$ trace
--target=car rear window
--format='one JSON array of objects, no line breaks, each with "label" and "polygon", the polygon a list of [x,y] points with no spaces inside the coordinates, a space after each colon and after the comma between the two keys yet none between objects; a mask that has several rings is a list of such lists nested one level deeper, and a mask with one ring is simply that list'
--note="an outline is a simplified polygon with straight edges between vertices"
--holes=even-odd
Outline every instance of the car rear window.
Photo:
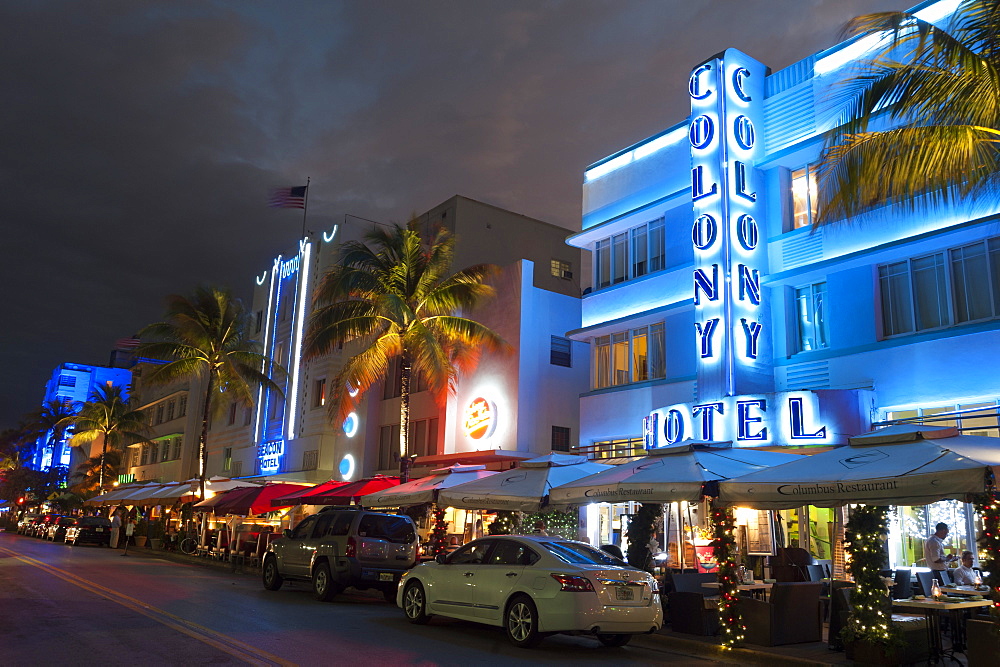
[{"label": "car rear window", "polygon": [[369,514],[363,516],[358,526],[358,535],[362,537],[368,537],[385,540],[393,543],[408,544],[414,541],[416,537],[413,525],[405,516]]},{"label": "car rear window", "polygon": [[581,543],[563,542],[542,542],[541,545],[563,562],[577,564],[593,564],[597,565],[622,566],[623,562],[600,550]]},{"label": "car rear window", "polygon": [[110,522],[108,519],[101,517],[81,517],[79,521],[78,525],[83,526],[110,526]]}]

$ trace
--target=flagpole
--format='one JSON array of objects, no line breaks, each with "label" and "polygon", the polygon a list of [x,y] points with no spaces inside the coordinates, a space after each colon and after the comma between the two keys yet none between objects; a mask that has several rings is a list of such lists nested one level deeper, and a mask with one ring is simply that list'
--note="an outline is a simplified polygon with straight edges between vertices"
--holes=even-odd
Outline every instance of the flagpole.
[{"label": "flagpole", "polygon": [[306,226],[306,219],[308,206],[309,186],[312,177],[307,177],[307,184],[305,190],[305,195],[303,208],[303,212],[302,233],[300,238],[305,238]]}]

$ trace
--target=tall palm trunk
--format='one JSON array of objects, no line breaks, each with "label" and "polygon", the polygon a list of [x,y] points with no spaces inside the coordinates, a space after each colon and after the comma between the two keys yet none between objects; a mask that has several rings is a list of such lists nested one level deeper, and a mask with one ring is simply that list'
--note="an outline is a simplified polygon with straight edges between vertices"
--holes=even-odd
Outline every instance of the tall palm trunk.
[{"label": "tall palm trunk", "polygon": [[400,415],[400,484],[407,483],[409,472],[408,431],[410,405],[410,389],[412,370],[412,359],[408,352],[404,351],[400,358],[401,374]]},{"label": "tall palm trunk", "polygon": [[210,415],[210,406],[214,382],[214,376],[211,371],[208,374],[206,391],[204,399],[202,422],[199,443],[199,476],[200,496],[201,500],[205,500],[205,491],[207,464],[207,434]]},{"label": "tall palm trunk", "polygon": [[102,449],[99,468],[99,491],[103,493],[104,477],[105,457],[107,450],[107,439],[106,435],[102,439]]}]

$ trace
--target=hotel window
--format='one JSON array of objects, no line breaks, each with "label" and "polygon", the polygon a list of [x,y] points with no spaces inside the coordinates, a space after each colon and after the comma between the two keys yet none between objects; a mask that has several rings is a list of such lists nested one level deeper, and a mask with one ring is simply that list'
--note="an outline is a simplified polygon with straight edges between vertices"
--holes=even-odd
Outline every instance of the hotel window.
[{"label": "hotel window", "polygon": [[605,459],[626,457],[641,456],[645,454],[644,443],[643,438],[627,438],[604,441],[597,441],[590,447],[589,458],[594,459]]},{"label": "hotel window", "polygon": [[313,402],[313,407],[316,408],[324,406],[327,400],[326,391],[326,378],[322,378],[315,381],[314,385]]},{"label": "hotel window", "polygon": [[432,456],[438,454],[438,438],[439,418],[432,418],[428,420],[427,449],[427,455]]},{"label": "hotel window", "polygon": [[181,458],[182,441],[183,443],[182,437],[178,437],[173,440],[173,452],[172,459],[177,460]]},{"label": "hotel window", "polygon": [[816,165],[809,165],[792,172],[791,177],[792,208],[793,210],[792,229],[796,229],[811,226],[815,219],[818,211],[817,206],[818,199],[817,192]]},{"label": "hotel window", "polygon": [[556,452],[570,452],[570,435],[571,431],[569,427],[552,426],[551,451]]},{"label": "hotel window", "polygon": [[60,375],[58,379],[58,386],[75,387],[76,383],[76,377],[69,375]]},{"label": "hotel window", "polygon": [[256,312],[255,333],[260,333],[262,328],[263,318],[263,311],[260,310]]},{"label": "hotel window", "polygon": [[1000,437],[1000,406],[997,401],[985,402],[924,408],[886,412],[886,421],[903,420],[912,423],[926,424],[931,426],[956,427],[965,435],[971,435],[991,437]]},{"label": "hotel window", "polygon": [[253,410],[251,406],[248,406],[243,408],[243,425],[246,426],[250,425],[252,418]]},{"label": "hotel window", "polygon": [[1000,236],[988,240],[962,246],[943,252],[884,265],[878,266],[883,329],[884,336],[890,336],[938,328],[951,325],[1000,317]]},{"label": "hotel window", "polygon": [[150,454],[149,463],[152,464],[158,462],[159,447],[159,443],[153,442],[150,446]]},{"label": "hotel window", "polygon": [[810,351],[827,348],[829,344],[829,327],[825,317],[826,282],[795,289],[795,307],[797,325],[798,351]]},{"label": "hotel window", "polygon": [[380,428],[378,465],[378,469],[383,470],[387,470],[398,467],[398,459],[400,428],[399,425],[387,425]]},{"label": "hotel window", "polygon": [[161,450],[160,461],[164,462],[169,460],[170,450],[170,440],[166,440],[161,443]]},{"label": "hotel window", "polygon": [[559,260],[552,259],[550,263],[550,271],[552,276],[563,279],[569,280],[573,278],[571,263]]},{"label": "hotel window", "polygon": [[659,323],[595,338],[593,366],[595,370],[593,381],[595,389],[665,378],[664,324]]},{"label": "hotel window", "polygon": [[174,419],[175,415],[175,403],[172,399],[167,405],[166,416],[166,421],[170,421]]},{"label": "hotel window", "polygon": [[230,447],[224,449],[223,464],[223,470],[228,471],[232,468],[232,448]]},{"label": "hotel window", "polygon": [[571,341],[567,338],[556,336],[551,336],[550,341],[550,364],[565,367],[572,367],[571,348]]},{"label": "hotel window", "polygon": [[178,402],[178,411],[177,416],[182,417],[186,415],[186,410],[188,399],[186,394],[179,397]]},{"label": "hotel window", "polygon": [[132,452],[132,466],[134,467],[142,465],[141,460],[142,449],[141,446],[133,449]]},{"label": "hotel window", "polygon": [[236,402],[234,401],[230,403],[229,410],[228,421],[228,425],[234,425],[236,421],[237,410],[238,406]]},{"label": "hotel window", "polygon": [[164,420],[164,410],[165,406],[162,403],[157,405],[155,415],[155,424],[161,424]]},{"label": "hotel window", "polygon": [[652,272],[664,269],[666,265],[666,251],[664,227],[665,221],[661,218],[630,229],[623,233],[595,241],[595,283],[598,289],[644,276]]},{"label": "hotel window", "polygon": [[231,477],[235,478],[242,476],[242,461],[234,461],[232,465],[231,473]]},{"label": "hotel window", "polygon": [[318,450],[303,451],[303,470],[316,470],[318,467]]},{"label": "hotel window", "polygon": [[425,456],[428,454],[427,449],[427,420],[411,421],[408,436],[408,452],[412,455]]}]

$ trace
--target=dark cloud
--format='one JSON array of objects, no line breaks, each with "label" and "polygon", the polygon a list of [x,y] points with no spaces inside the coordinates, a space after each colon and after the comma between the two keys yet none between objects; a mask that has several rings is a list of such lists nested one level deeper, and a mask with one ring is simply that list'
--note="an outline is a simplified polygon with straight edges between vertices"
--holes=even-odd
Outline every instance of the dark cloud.
[{"label": "dark cloud", "polygon": [[347,214],[397,221],[459,193],[572,228],[579,226],[581,173],[587,164],[679,121],[686,115],[685,80],[691,65],[727,47],[738,47],[777,70],[835,42],[842,23],[857,13],[900,7],[881,0],[722,0],[431,2],[408,0],[369,2],[82,2],[50,0],[0,4],[0,223],[2,227],[4,304],[0,335],[0,428],[39,405],[47,375],[61,362],[105,363],[113,342],[160,316],[164,296],[210,281],[248,294],[252,276],[293,245],[301,227],[297,213],[264,208],[268,189],[312,180],[310,227],[323,228]]}]

